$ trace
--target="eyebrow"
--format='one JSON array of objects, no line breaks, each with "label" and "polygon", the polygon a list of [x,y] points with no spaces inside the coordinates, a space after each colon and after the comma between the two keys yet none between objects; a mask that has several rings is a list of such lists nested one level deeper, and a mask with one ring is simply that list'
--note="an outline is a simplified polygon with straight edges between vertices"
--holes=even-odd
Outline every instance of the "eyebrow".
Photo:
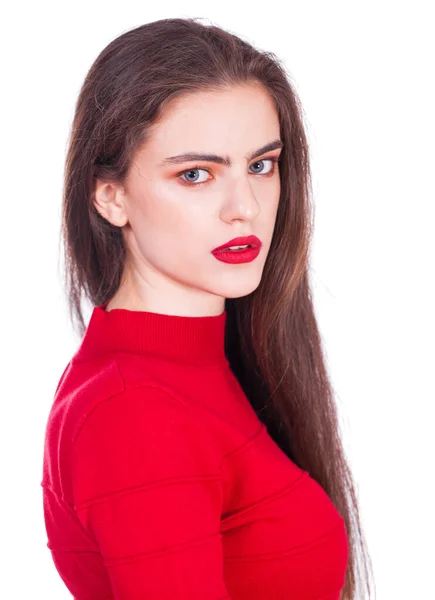
[{"label": "eyebrow", "polygon": [[[158,166],[164,166],[170,164],[178,164],[190,161],[204,161],[218,163],[227,166],[231,166],[232,162],[228,156],[221,156],[214,154],[205,154],[189,152],[178,155],[169,157],[168,157],[161,162]],[[267,144],[251,153],[246,157],[248,161],[264,153],[284,146],[283,142],[279,139],[277,139]]]}]

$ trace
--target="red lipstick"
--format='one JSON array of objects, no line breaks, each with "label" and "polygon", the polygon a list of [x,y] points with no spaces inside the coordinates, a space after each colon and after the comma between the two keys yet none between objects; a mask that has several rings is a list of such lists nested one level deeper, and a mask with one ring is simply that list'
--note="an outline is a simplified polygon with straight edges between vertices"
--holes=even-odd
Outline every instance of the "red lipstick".
[{"label": "red lipstick", "polygon": [[[212,250],[212,254],[219,260],[230,264],[250,262],[256,258],[259,254],[261,249],[262,243],[256,236],[251,235],[247,237],[241,237],[235,238],[222,245]],[[242,249],[233,248],[235,249],[229,249],[235,246],[249,246]]]},{"label": "red lipstick", "polygon": [[219,250],[227,249],[231,246],[236,246],[249,245],[253,247],[257,247],[263,245],[257,236],[252,235],[247,237],[241,237],[235,238],[226,243],[221,246],[217,247],[211,252],[221,251]]}]

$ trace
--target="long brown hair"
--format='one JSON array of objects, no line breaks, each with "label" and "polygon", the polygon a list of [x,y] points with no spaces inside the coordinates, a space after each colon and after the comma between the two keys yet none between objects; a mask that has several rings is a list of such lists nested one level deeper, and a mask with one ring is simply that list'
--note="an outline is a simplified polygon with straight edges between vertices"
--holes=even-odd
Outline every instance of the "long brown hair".
[{"label": "long brown hair", "polygon": [[357,499],[352,475],[344,454],[335,404],[313,306],[309,280],[309,249],[312,232],[311,179],[307,138],[304,129],[302,107],[283,65],[273,53],[259,50],[237,36],[216,26],[202,24],[198,19],[172,18],[152,22],[127,31],[111,42],[98,56],[88,72],[77,101],[66,158],[61,232],[65,241],[65,281],[71,319],[82,337],[85,327],[81,306],[83,294],[95,307],[113,297],[120,284],[126,257],[121,230],[104,219],[94,207],[95,177],[124,183],[135,153],[146,140],[149,125],[158,122],[166,105],[177,96],[207,89],[217,90],[240,83],[260,82],[268,91],[276,106],[284,145],[279,161],[281,192],[274,234],[259,286],[248,296],[226,300],[227,319],[225,350],[231,366],[258,415],[266,425],[271,436],[284,452],[322,486],[345,521],[349,540],[349,558],[342,600],[371,597],[368,566],[372,567],[361,527]]}]

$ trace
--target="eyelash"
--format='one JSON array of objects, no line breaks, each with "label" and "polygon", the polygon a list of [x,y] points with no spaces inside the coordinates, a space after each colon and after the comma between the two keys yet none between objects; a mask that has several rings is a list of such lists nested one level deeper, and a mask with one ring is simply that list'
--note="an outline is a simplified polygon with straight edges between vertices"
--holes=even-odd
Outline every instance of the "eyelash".
[{"label": "eyelash", "polygon": [[[201,185],[209,182],[209,180],[197,183],[195,182],[188,182],[185,180],[181,179],[181,176],[191,171],[198,170],[203,170],[210,174],[211,173],[211,169],[201,166],[197,164],[192,167],[177,174],[177,178],[180,178],[181,184],[190,187],[197,187]],[[271,161],[274,167],[267,173],[263,175],[262,173],[251,173],[254,175],[259,175],[265,177],[269,177],[275,174],[276,169],[279,158],[275,157],[267,157],[269,158],[260,159],[251,164],[255,164],[256,162]]]}]

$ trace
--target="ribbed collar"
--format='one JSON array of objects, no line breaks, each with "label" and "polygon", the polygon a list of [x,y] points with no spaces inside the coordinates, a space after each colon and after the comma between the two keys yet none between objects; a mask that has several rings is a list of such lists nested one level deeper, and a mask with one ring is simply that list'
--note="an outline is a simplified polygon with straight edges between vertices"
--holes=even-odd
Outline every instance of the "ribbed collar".
[{"label": "ribbed collar", "polygon": [[204,366],[228,365],[225,353],[225,328],[227,315],[226,311],[216,316],[189,317],[123,309],[104,310],[110,300],[94,308],[80,346],[75,355],[74,360],[88,360],[109,353],[127,353],[143,355],[151,355],[176,359]]}]

